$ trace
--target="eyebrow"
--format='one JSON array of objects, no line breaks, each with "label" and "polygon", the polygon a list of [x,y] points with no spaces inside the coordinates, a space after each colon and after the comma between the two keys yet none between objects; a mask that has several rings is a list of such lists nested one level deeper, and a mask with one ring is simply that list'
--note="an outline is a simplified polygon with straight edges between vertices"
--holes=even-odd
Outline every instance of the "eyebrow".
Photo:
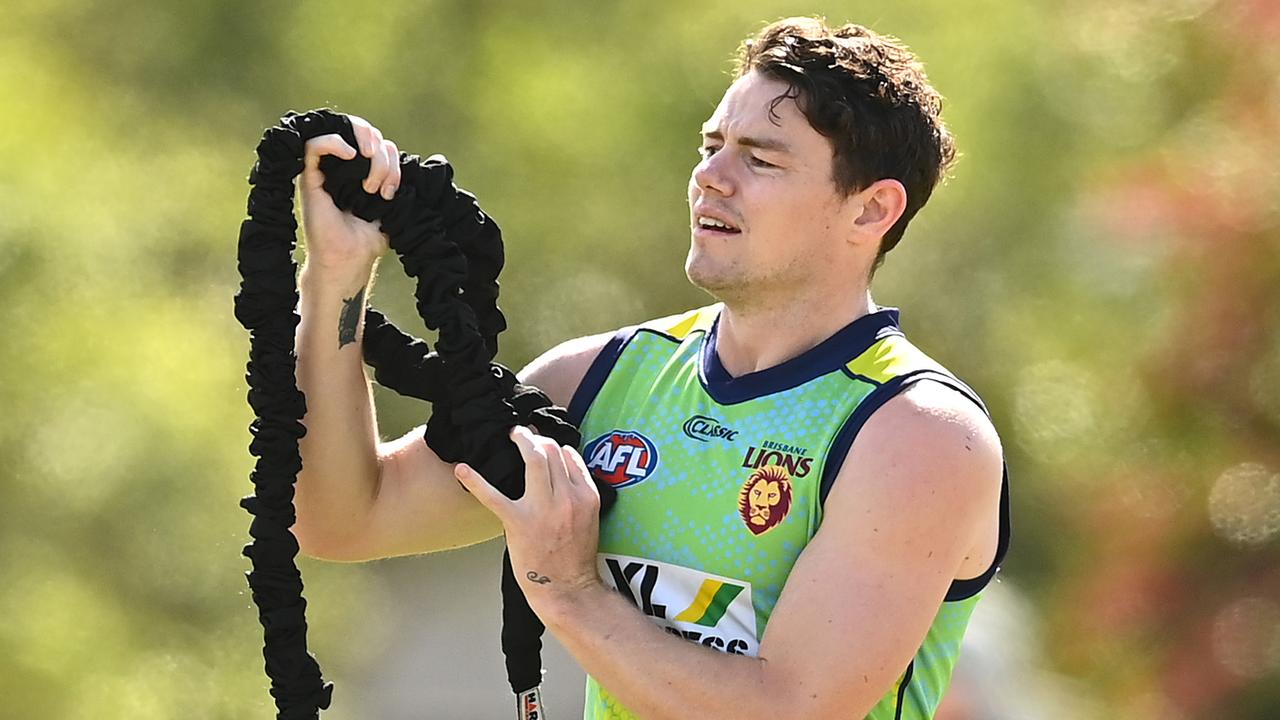
[{"label": "eyebrow", "polygon": [[[790,146],[786,143],[779,140],[768,138],[760,138],[743,136],[737,139],[738,144],[744,146],[757,148],[762,150],[786,153],[790,153]],[[704,138],[724,142],[724,136],[720,131],[703,129],[702,134]]]}]

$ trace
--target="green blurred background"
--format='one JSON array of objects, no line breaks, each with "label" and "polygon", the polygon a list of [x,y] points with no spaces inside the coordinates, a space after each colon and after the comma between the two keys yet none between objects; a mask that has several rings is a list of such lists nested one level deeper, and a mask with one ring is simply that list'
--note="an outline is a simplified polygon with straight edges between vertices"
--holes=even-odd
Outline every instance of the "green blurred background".
[{"label": "green blurred background", "polygon": [[[0,34],[0,595],[0,718],[270,718],[257,621],[242,577],[248,517],[235,504],[249,489],[243,369],[248,340],[231,315],[235,241],[257,138],[283,111],[327,105],[368,118],[410,152],[448,154],[462,183],[504,227],[509,258],[501,300],[510,322],[499,360],[517,368],[556,342],[708,303],[681,272],[688,241],[685,188],[702,122],[727,86],[730,54],[741,38],[779,16],[820,13],[901,37],[924,59],[964,156],[875,280],[875,300],[900,307],[910,337],[977,387],[991,405],[1011,467],[1017,539],[1001,581],[982,603],[943,716],[949,720],[1048,718],[1274,719],[1280,716],[1280,65],[1280,5],[1271,0],[1135,0],[831,2],[326,2],[6,0]],[[497,544],[358,566],[304,561],[313,648],[338,688],[330,718],[508,717],[510,703],[497,653]],[[581,671],[554,645],[548,652],[550,705],[556,719],[581,712]],[[417,333],[408,285],[389,262],[373,301]],[[425,419],[428,408],[378,393],[383,436],[395,437]]]}]

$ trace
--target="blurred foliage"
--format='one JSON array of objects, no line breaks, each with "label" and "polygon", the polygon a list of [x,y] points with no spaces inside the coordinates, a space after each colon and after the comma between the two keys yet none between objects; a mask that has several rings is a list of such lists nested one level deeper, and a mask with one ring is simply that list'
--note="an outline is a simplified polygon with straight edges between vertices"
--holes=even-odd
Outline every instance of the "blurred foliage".
[{"label": "blurred foliage", "polygon": [[[499,360],[517,367],[556,342],[706,303],[681,272],[688,236],[684,191],[701,123],[726,87],[730,53],[742,37],[781,15],[823,13],[905,38],[927,64],[964,157],[876,279],[876,300],[901,307],[910,336],[984,393],[1001,428],[1013,478],[1017,542],[1003,578],[1027,598],[1044,636],[1042,662],[1080,706],[1070,717],[1259,719],[1280,717],[1280,178],[1280,7],[1268,0],[1082,0],[1075,2],[662,2],[606,4],[382,0],[378,4],[9,0],[0,33],[0,379],[0,568],[0,716],[16,718],[236,718],[269,715],[258,630],[241,575],[248,518],[237,507],[250,465],[242,372],[247,340],[229,312],[236,285],[234,243],[257,138],[284,110],[328,105],[369,118],[408,151],[448,153],[463,183],[506,228],[509,260],[502,301],[511,325]],[[306,563],[314,643],[328,676],[340,679],[377,660],[384,633],[343,634],[351,619],[393,604],[373,568]],[[374,301],[413,328],[409,286],[387,265]],[[397,435],[425,418],[425,408],[379,394],[384,436]],[[359,715],[340,692],[336,717]]]}]

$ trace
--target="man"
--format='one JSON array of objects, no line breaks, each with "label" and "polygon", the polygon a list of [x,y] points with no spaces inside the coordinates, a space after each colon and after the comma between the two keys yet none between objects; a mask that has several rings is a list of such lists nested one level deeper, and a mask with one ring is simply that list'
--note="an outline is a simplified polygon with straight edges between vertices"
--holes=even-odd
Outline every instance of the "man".
[{"label": "man", "polygon": [[[295,531],[306,554],[350,561],[454,548],[506,534],[514,569],[535,611],[589,673],[587,718],[929,718],[945,690],[969,614],[1003,555],[1009,535],[999,438],[973,392],[905,340],[895,311],[871,303],[869,279],[955,157],[952,142],[939,117],[940,101],[914,57],[897,42],[852,24],[833,30],[817,19],[789,19],[770,25],[741,49],[739,74],[702,130],[701,158],[689,182],[692,237],[685,273],[720,303],[619,331],[568,341],[533,361],[519,376],[568,408],[583,430],[583,448],[563,447],[522,427],[511,433],[527,464],[526,496],[510,502],[468,467],[441,462],[415,430],[395,442],[379,444],[356,331],[372,266],[387,244],[375,227],[338,212],[320,188],[319,156],[357,153],[332,135],[309,142],[302,187],[309,255],[303,273],[298,378],[309,400]],[[395,145],[357,118],[358,151],[374,160],[365,189],[392,197],[398,182]],[[594,478],[619,488],[619,502],[599,528]]]}]

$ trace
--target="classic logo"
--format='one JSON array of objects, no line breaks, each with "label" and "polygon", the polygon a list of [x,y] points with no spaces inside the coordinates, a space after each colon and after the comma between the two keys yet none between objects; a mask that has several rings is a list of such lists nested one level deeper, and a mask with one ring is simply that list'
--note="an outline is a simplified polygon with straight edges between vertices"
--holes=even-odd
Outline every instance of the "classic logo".
[{"label": "classic logo", "polygon": [[789,512],[792,502],[792,485],[790,476],[785,468],[774,465],[767,465],[754,471],[740,490],[739,499],[739,512],[749,531],[754,535],[759,536],[772,529],[782,522]]},{"label": "classic logo", "polygon": [[584,449],[587,467],[595,478],[616,488],[625,488],[636,484],[650,477],[658,466],[658,452],[653,442],[640,433],[615,429],[591,441]]},{"label": "classic logo", "polygon": [[758,650],[755,613],[752,601],[752,588],[749,582],[701,572],[690,568],[648,559],[602,553],[598,558],[601,577],[634,606],[669,633],[726,653],[754,656]]},{"label": "classic logo", "polygon": [[721,438],[732,443],[739,431],[726,427],[718,420],[709,416],[695,415],[686,420],[682,428],[685,435],[693,439],[705,442],[715,438]]}]

